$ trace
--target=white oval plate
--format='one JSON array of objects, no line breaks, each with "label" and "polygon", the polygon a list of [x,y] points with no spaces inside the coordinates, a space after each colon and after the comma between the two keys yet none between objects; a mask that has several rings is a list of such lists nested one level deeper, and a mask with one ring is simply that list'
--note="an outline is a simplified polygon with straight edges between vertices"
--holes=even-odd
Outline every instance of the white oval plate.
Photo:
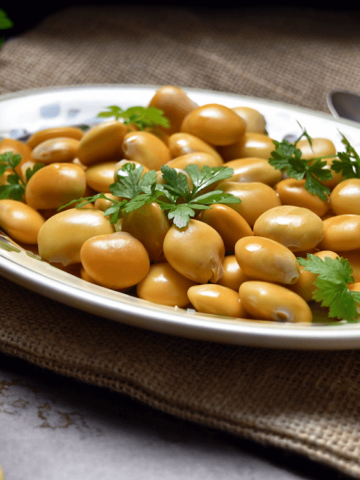
[{"label": "white oval plate", "polygon": [[[289,324],[244,320],[234,320],[190,312],[182,309],[161,306],[91,284],[53,267],[22,250],[13,251],[0,237],[0,275],[33,291],[76,308],[110,319],[138,327],[169,334],[204,340],[260,347],[310,349],[351,349],[360,347],[360,324],[318,325]],[[117,85],[60,87],[20,92],[0,96],[0,136],[17,138],[40,129],[55,126],[95,123],[97,113],[109,105],[119,105],[124,108],[136,105],[147,105],[157,87],[151,86]],[[355,123],[335,119],[329,115],[275,102],[230,94],[192,89],[185,89],[191,98],[200,105],[208,103],[218,103],[231,107],[243,105],[258,109],[265,116],[270,137],[280,141],[287,135],[298,135],[301,130],[297,122],[304,126],[312,137],[326,137],[333,140],[337,148],[341,149],[341,138],[338,130],[345,134],[356,148],[360,146],[360,128]]]}]

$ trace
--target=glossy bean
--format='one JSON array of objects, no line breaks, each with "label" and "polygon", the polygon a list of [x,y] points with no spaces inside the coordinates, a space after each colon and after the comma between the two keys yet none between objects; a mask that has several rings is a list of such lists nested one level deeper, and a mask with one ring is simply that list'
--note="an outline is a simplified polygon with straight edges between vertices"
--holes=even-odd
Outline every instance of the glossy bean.
[{"label": "glossy bean", "polygon": [[163,247],[165,256],[167,260],[177,272],[189,279],[199,283],[205,283],[209,281],[215,282],[222,276],[223,272],[222,262],[224,258],[225,252],[224,244],[219,234],[210,226],[202,222],[191,219],[187,226],[183,228],[179,228],[173,225],[165,236]]},{"label": "glossy bean", "polygon": [[230,109],[222,105],[216,104],[208,104],[196,108],[186,116],[181,126],[181,131],[187,133],[191,134],[199,138],[212,145],[219,146],[224,146],[231,145],[240,140],[245,132],[246,125],[243,119]]},{"label": "glossy bean", "polygon": [[122,145],[124,137],[127,132],[127,129],[125,125],[118,121],[109,121],[97,125],[88,131],[80,141],[77,156],[83,165],[88,166],[103,162],[116,161],[123,157]]},{"label": "glossy bean", "polygon": [[245,274],[239,265],[236,259],[235,255],[229,255],[224,258],[223,264],[222,262],[224,272],[222,277],[215,283],[232,289],[238,292],[240,285],[249,279]]},{"label": "glossy bean", "polygon": [[175,86],[164,86],[157,90],[157,91],[148,106],[156,107],[164,112],[164,116],[168,118],[170,122],[170,128],[165,130],[166,133],[167,131],[170,135],[176,132],[179,132],[181,124],[186,115],[196,108],[197,104],[191,100],[183,90]]},{"label": "glossy bean", "polygon": [[360,215],[360,179],[356,178],[345,180],[336,186],[333,190],[330,196],[330,201],[332,209],[336,215],[351,214]]},{"label": "glossy bean", "polygon": [[241,238],[253,235],[253,232],[251,228],[244,218],[237,212],[228,206],[219,204],[213,204],[210,209],[202,211],[199,219],[209,225],[217,231],[223,240],[226,250],[229,251],[234,252],[236,242]]},{"label": "glossy bean", "polygon": [[20,154],[22,158],[20,163],[15,169],[18,174],[24,179],[22,176],[21,169],[22,165],[26,162],[32,161],[31,150],[29,146],[20,141],[13,139],[9,138],[5,138],[0,141],[0,155],[1,155],[7,152],[11,152],[14,154]]},{"label": "glossy bean", "polygon": [[125,158],[131,160],[138,162],[150,169],[158,170],[171,159],[169,148],[156,136],[144,131],[140,132],[132,132],[125,135],[122,146]]},{"label": "glossy bean", "polygon": [[40,230],[38,236],[39,252],[42,258],[53,263],[61,263],[66,266],[71,264],[80,262],[80,250],[85,241],[95,236],[113,233],[114,229],[108,218],[104,216],[103,212],[92,209],[70,209],[56,214],[47,220]]},{"label": "glossy bean", "polygon": [[37,244],[38,234],[45,221],[43,217],[35,210],[29,206],[21,202],[9,199],[0,200],[0,226],[14,241],[26,244]]},{"label": "glossy bean", "polygon": [[43,142],[47,140],[62,137],[71,138],[80,141],[84,135],[84,132],[80,128],[74,127],[56,127],[54,128],[44,129],[34,133],[29,138],[27,142],[27,146],[33,149],[38,145]]},{"label": "glossy bean", "polygon": [[282,286],[270,283],[257,281],[244,282],[240,287],[239,292],[241,300],[246,310],[255,318],[261,320],[267,320],[280,322],[305,323],[312,323],[312,313],[307,303],[298,295],[287,288]]},{"label": "glossy bean", "polygon": [[144,246],[130,234],[125,232],[117,232],[109,234],[101,235],[93,237],[84,242],[81,248],[80,255],[81,262],[85,270],[88,274],[97,284],[111,289],[118,290],[130,287],[135,285],[145,278],[149,271],[150,267],[150,263],[148,254]]},{"label": "glossy bean", "polygon": [[207,153],[214,157],[218,163],[218,165],[223,165],[223,160],[219,153],[210,145],[199,138],[193,135],[186,133],[176,133],[171,135],[169,139],[169,148],[171,156],[173,159],[184,155],[196,152],[202,152]]},{"label": "glossy bean", "polygon": [[169,222],[164,211],[160,208],[159,204],[154,202],[149,205],[144,205],[138,209],[127,214],[123,214],[121,230],[129,233],[143,244],[149,254],[149,256],[152,261],[163,261],[164,259],[163,247],[164,239],[170,227]]},{"label": "glossy bean", "polygon": [[60,138],[50,139],[45,141],[36,146],[32,152],[32,158],[35,162],[48,164],[55,163],[65,162],[66,163],[72,162],[76,157],[79,144],[79,141],[71,138],[59,137]]},{"label": "glossy bean", "polygon": [[331,155],[336,155],[336,149],[332,141],[328,139],[324,138],[312,138],[312,145],[310,146],[309,142],[306,138],[301,140],[297,144],[297,148],[301,150],[302,154],[302,158],[307,159],[305,160],[310,160],[314,158],[326,156]]},{"label": "glossy bean", "polygon": [[252,227],[258,218],[265,212],[273,208],[281,205],[280,199],[276,191],[267,185],[259,182],[243,183],[230,182],[224,181],[217,184],[217,189],[222,190],[224,193],[228,193],[233,195],[241,200],[241,204],[228,204],[248,222],[248,224]]},{"label": "glossy bean", "polygon": [[276,169],[266,160],[258,158],[246,158],[242,159],[238,159],[227,162],[223,166],[234,169],[234,173],[232,177],[225,181],[238,182],[260,182],[272,186],[281,181],[282,177],[281,171]]},{"label": "glossy bean", "polygon": [[305,180],[298,180],[291,178],[283,180],[277,184],[276,189],[283,205],[289,205],[307,208],[320,217],[326,214],[330,206],[329,200],[325,201],[321,199],[318,195],[311,194],[305,187]]},{"label": "glossy bean", "polygon": [[329,218],[323,222],[324,228],[324,237],[322,241],[318,246],[321,250],[344,251],[354,250],[360,248],[360,215],[340,215]]},{"label": "glossy bean", "polygon": [[[278,242],[290,249],[293,252],[304,251],[317,247],[324,237],[324,226],[322,220],[315,214],[308,209],[294,206],[290,206],[284,205],[270,210],[261,215],[255,223],[254,228],[255,235],[268,238]],[[335,250],[328,248],[320,248],[328,250]]]},{"label": "glossy bean", "polygon": [[84,195],[86,186],[86,180],[85,173],[82,168],[74,164],[68,163],[54,163],[44,167],[36,172],[30,179],[26,187],[25,196],[27,204],[37,210],[42,209],[56,209],[75,199],[80,198]]},{"label": "glossy bean", "polygon": [[204,166],[215,167],[222,166],[222,160],[221,163],[213,156],[207,153],[201,152],[196,152],[188,154],[182,155],[166,163],[168,167],[175,168],[185,169],[189,165],[197,165],[201,171]]},{"label": "glossy bean", "polygon": [[86,182],[94,191],[99,192],[110,193],[110,185],[114,183],[115,170],[119,164],[116,162],[106,162],[91,166],[85,171],[86,177]]},{"label": "glossy bean", "polygon": [[257,237],[244,237],[237,242],[235,248],[235,253],[236,259],[242,270],[249,278],[253,279],[279,283],[289,285],[296,283],[300,275],[300,269],[295,256],[290,250],[279,243],[267,238]]},{"label": "glossy bean", "polygon": [[156,263],[151,266],[148,274],[137,286],[137,294],[139,298],[158,304],[170,306],[174,307],[177,306],[181,308],[186,307],[189,303],[187,293],[188,289],[196,284],[196,283],[181,275],[168,263]]},{"label": "glossy bean", "polygon": [[258,133],[265,134],[266,125],[266,121],[264,117],[261,113],[254,109],[249,107],[243,107],[235,107],[231,109],[244,120],[246,125],[246,132],[251,133]]},{"label": "glossy bean", "polygon": [[220,285],[204,284],[206,285],[200,285],[192,286],[188,291],[188,297],[191,303],[198,312],[222,316],[237,318],[248,318],[248,315],[241,301],[238,293],[231,289]]},{"label": "glossy bean", "polygon": [[271,154],[275,147],[271,138],[266,135],[258,133],[245,133],[239,141],[230,146],[222,147],[219,151],[225,162],[227,162],[235,159],[256,157],[257,158],[261,158],[267,160],[270,158]]}]

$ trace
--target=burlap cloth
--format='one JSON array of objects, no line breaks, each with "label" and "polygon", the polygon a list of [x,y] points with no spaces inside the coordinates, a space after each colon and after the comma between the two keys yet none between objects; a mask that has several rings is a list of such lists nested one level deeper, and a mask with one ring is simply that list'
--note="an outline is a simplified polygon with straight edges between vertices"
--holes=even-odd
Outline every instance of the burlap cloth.
[{"label": "burlap cloth", "polygon": [[[360,351],[334,352],[309,352],[270,350],[238,347],[177,338],[129,327],[84,313],[34,294],[0,278],[0,349],[55,371],[128,394],[166,412],[263,442],[301,453],[360,479]],[[110,7],[106,8],[74,8],[58,13],[33,30],[5,44],[0,55],[0,93],[44,86],[95,83],[177,84],[182,86],[208,88],[274,99],[326,111],[325,95],[332,87],[360,91],[360,12],[329,12],[297,9],[191,10],[185,9]]]}]

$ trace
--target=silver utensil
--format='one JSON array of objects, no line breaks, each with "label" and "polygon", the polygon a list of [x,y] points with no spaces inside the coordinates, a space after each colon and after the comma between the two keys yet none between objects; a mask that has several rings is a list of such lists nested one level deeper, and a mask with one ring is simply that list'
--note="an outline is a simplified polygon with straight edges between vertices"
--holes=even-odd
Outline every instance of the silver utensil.
[{"label": "silver utensil", "polygon": [[337,91],[335,90],[330,92],[327,96],[327,104],[331,112],[335,118],[343,118],[354,121],[360,123],[360,95],[358,94],[346,91]]}]

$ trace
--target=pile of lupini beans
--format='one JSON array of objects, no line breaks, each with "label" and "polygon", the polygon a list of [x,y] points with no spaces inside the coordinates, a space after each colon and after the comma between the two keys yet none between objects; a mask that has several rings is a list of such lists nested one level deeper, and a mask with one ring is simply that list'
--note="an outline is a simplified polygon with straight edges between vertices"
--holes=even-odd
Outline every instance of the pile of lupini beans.
[{"label": "pile of lupini beans", "polygon": [[[360,280],[360,179],[342,181],[341,175],[336,174],[326,183],[332,191],[327,202],[311,194],[304,187],[305,180],[282,179],[282,174],[267,162],[275,145],[266,133],[264,116],[252,108],[240,107],[231,109],[215,104],[198,107],[179,87],[167,86],[159,89],[149,104],[163,110],[171,125],[169,129],[157,127],[143,131],[119,121],[107,121],[92,128],[84,134],[82,130],[72,127],[53,128],[37,132],[25,143],[6,138],[0,142],[0,154],[9,151],[22,154],[22,161],[16,170],[23,179],[28,167],[40,162],[47,164],[28,181],[24,201],[0,200],[0,226],[15,242],[39,254],[44,260],[95,284],[122,292],[136,289],[139,298],[163,305],[194,308],[200,312],[236,318],[258,319],[308,323],[312,321],[312,313],[308,305],[315,288],[316,275],[303,270],[296,261],[296,256],[305,256],[309,252],[322,258],[342,256],[350,260],[356,282]],[[144,171],[159,170],[162,165],[168,165],[187,175],[184,170],[187,165],[228,166],[234,170],[233,177],[213,187],[242,199],[240,204],[225,205],[217,204],[201,213],[185,227],[180,229],[172,224],[156,202],[123,216],[115,226],[102,214],[111,204],[110,186],[118,169],[128,161],[143,165]],[[298,145],[306,159],[337,154],[333,144],[329,139],[315,138],[311,149],[307,140],[301,140]],[[81,209],[71,208],[58,212],[58,208],[74,199],[92,195],[97,192],[107,193],[108,200],[101,199]],[[0,185],[7,182],[6,174],[0,178]],[[159,172],[157,182],[165,182]]]}]

